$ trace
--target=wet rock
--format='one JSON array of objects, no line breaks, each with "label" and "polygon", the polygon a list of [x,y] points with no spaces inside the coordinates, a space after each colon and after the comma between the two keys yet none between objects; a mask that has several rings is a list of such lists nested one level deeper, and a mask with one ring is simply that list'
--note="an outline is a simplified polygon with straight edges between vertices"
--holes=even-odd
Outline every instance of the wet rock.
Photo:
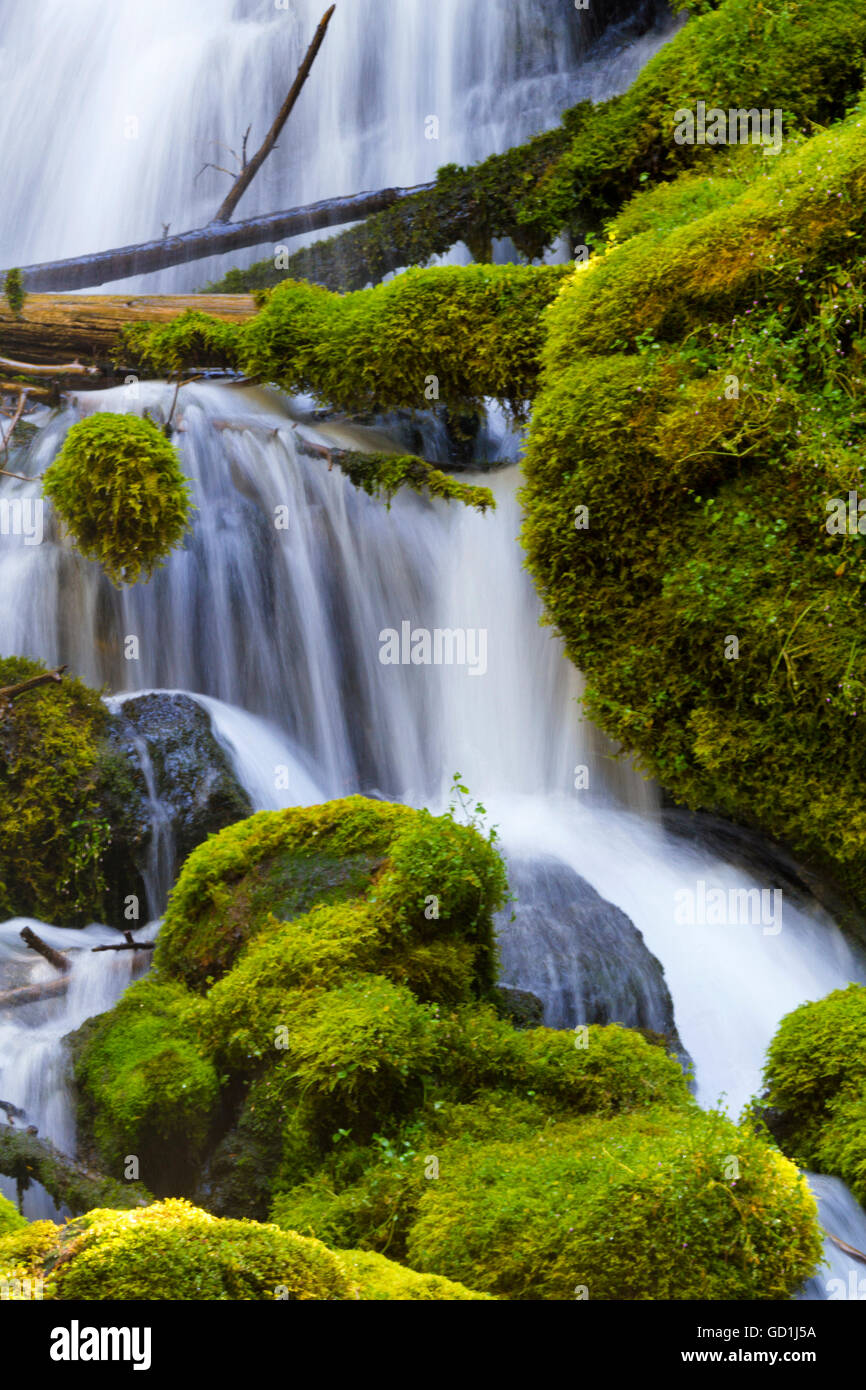
[{"label": "wet rock", "polygon": [[497,922],[502,977],[509,993],[542,1000],[544,1025],[564,1029],[582,1025],[615,1023],[662,1036],[681,1061],[688,1061],[676,1031],[673,1005],[661,964],[646,946],[642,934],[622,911],[604,899],[567,864],[552,858],[523,859],[508,857],[508,878],[517,902],[500,913]]}]

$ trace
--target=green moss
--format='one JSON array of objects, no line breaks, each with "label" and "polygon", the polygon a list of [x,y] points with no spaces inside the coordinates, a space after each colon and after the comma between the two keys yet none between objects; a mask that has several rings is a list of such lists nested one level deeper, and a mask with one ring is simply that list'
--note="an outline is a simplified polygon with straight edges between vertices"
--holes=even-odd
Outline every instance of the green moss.
[{"label": "green moss", "polygon": [[769,1049],[765,1073],[766,1101],[775,1113],[771,1121],[783,1147],[798,1164],[842,1177],[859,1201],[866,1201],[866,987],[852,983],[847,989],[835,991],[820,1001],[804,1004],[783,1019]]},{"label": "green moss", "polygon": [[146,978],[131,987],[112,1011],[88,1022],[77,1040],[76,1076],[80,1090],[82,1127],[110,1171],[120,1178],[130,1155],[139,1160],[139,1175],[154,1191],[163,1192],[189,1183],[200,1162],[215,1114],[220,1089],[216,1073],[197,1041],[203,1010],[202,1002],[181,985]]},{"label": "green moss", "polygon": [[176,449],[150,421],[135,416],[98,413],[82,420],[70,429],[64,444],[44,476],[44,490],[84,556],[98,561],[116,585],[132,584],[142,577],[149,579],[153,571],[181,541],[188,527],[190,503],[189,490]]},{"label": "green moss", "polygon": [[38,1182],[48,1193],[58,1208],[67,1208],[75,1215],[97,1205],[125,1208],[145,1205],[152,1200],[152,1193],[139,1182],[113,1179],[76,1163],[58,1151],[50,1142],[21,1129],[4,1127],[0,1131],[0,1173],[15,1179],[20,1191],[26,1191],[33,1182]]},{"label": "green moss", "polygon": [[49,1221],[25,1224],[20,1228],[0,1235],[0,1300],[27,1301],[52,1297],[53,1289],[43,1276],[43,1261],[56,1244],[58,1227]]},{"label": "green moss", "polygon": [[220,1220],[182,1200],[169,1200],[135,1212],[96,1210],[67,1224],[59,1233],[56,1249],[43,1262],[58,1299],[178,1301],[209,1300],[345,1300],[354,1297],[346,1272],[337,1258],[317,1241],[254,1222]]},{"label": "green moss", "polygon": [[23,278],[20,269],[14,268],[7,272],[4,283],[4,291],[10,311],[17,316],[21,315],[26,298],[23,282]]},{"label": "green moss", "polygon": [[27,1226],[27,1221],[18,1212],[15,1206],[0,1193],[0,1236],[4,1236]]},{"label": "green moss", "polygon": [[[741,1300],[789,1298],[813,1271],[822,1254],[814,1200],[791,1162],[718,1114],[679,1110],[646,1112],[622,1118],[551,1126],[528,1141],[454,1145],[441,1152],[439,1180],[428,1184],[407,1241],[409,1263],[509,1299]],[[733,1158],[739,1166],[739,1178],[730,1178]]]},{"label": "green moss", "polygon": [[483,514],[489,509],[495,509],[495,501],[491,489],[462,483],[416,456],[385,454],[343,453],[338,456],[339,467],[354,485],[361,488],[371,496],[384,496],[389,503],[397,491],[404,486],[409,486],[413,491],[448,501],[456,500],[479,511]]},{"label": "green moss", "polygon": [[[290,392],[307,392],[336,408],[356,412],[401,408],[421,412],[436,399],[454,413],[477,411],[487,396],[502,400],[520,419],[534,390],[541,344],[540,316],[567,274],[567,267],[476,266],[412,270],[381,286],[340,296],[302,282],[287,281],[265,297],[256,318],[233,329],[221,323],[219,332],[235,336],[224,360],[251,377],[271,382]],[[128,327],[124,344],[135,358],[159,373],[198,359],[189,347],[189,317],[184,316],[163,327]]]},{"label": "green moss", "polygon": [[365,1251],[344,1251],[339,1255],[362,1301],[470,1301],[489,1300],[489,1295],[474,1292],[459,1284],[435,1275],[421,1274],[405,1268],[374,1253]]},{"label": "green moss", "polygon": [[[99,696],[74,678],[64,677],[61,681],[34,688],[9,703],[0,722],[0,914],[30,916],[62,925],[76,925],[105,916],[108,887],[104,866],[115,836],[107,816],[115,768],[107,740],[108,718]],[[0,660],[0,688],[16,685],[46,672],[43,663],[12,657]]]},{"label": "green moss", "polygon": [[[525,545],[549,614],[566,639],[569,655],[587,676],[586,710],[682,802],[761,828],[834,877],[863,903],[864,770],[855,733],[866,678],[863,653],[861,536],[827,534],[827,501],[860,487],[864,421],[862,224],[866,197],[866,124],[859,112],[773,160],[738,159],[721,181],[731,198],[697,196],[692,177],[636,202],[615,227],[607,254],[576,272],[548,313],[544,376],[532,423],[527,464]],[[575,530],[575,507],[589,508],[589,529]],[[738,638],[738,659],[725,659],[731,635]]]}]

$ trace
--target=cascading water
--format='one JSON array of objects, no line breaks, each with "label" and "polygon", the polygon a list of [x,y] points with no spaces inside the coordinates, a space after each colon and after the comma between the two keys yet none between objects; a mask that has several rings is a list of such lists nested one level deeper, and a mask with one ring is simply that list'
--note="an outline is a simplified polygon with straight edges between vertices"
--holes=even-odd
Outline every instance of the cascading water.
[{"label": "cascading water", "polygon": [[[251,125],[249,153],[257,149],[278,110],[323,11],[321,0],[117,0],[41,0],[38,26],[28,0],[5,0],[0,25],[0,68],[4,98],[0,108],[0,149],[17,151],[14,166],[5,172],[0,232],[3,265],[28,264],[132,243],[208,224],[231,184],[227,174],[201,168],[208,163],[235,169],[232,154]],[[500,151],[555,123],[563,109],[585,98],[600,99],[626,87],[662,40],[656,28],[630,44],[618,42],[617,20],[631,39],[628,19],[663,8],[652,0],[613,0],[585,11],[540,0],[342,0],[316,67],[278,146],[242,201],[238,216],[249,217],[329,197],[431,179],[446,162],[471,162]],[[147,279],[148,290],[190,289],[216,278],[231,263],[223,257]],[[587,50],[611,20],[605,56]]]},{"label": "cascading water", "polygon": [[[41,545],[5,536],[0,551],[0,651],[66,663],[87,682],[122,694],[155,688],[192,692],[201,700],[256,807],[309,803],[359,790],[442,808],[457,769],[497,822],[524,904],[500,924],[507,982],[540,994],[550,1023],[570,1027],[589,1015],[666,1028],[670,1007],[705,1105],[724,1097],[733,1113],[758,1088],[764,1051],[782,1013],[866,973],[831,920],[815,906],[785,902],[782,930],[677,925],[673,903],[682,888],[759,889],[761,884],[707,851],[665,834],[652,789],[612,755],[605,739],[579,716],[580,679],[539,621],[539,605],[519,559],[518,466],[484,478],[498,497],[495,517],[399,494],[389,512],[304,452],[304,437],[352,441],[352,426],[305,424],[276,392],[198,383],[183,389],[174,422],[198,509],[193,535],[150,584],[119,593],[60,539],[49,515]],[[0,214],[0,257],[7,265],[95,249],[208,220],[222,189],[212,171],[192,185],[213,140],[235,141],[252,119],[259,136],[277,106],[321,7],[299,0],[289,8],[218,0],[112,5],[79,0],[72,31],[65,1],[35,35],[18,0],[10,0],[2,32],[7,94],[0,122],[15,120],[18,159]],[[561,106],[624,86],[660,40],[658,30],[592,58],[582,17],[541,0],[493,0],[482,21],[475,0],[450,0],[436,8],[411,0],[352,0],[345,27],[323,53],[316,94],[306,93],[285,146],[243,205],[247,214],[357,189],[426,179],[446,159],[471,160],[554,122]],[[87,951],[108,929],[71,933],[40,925],[40,935],[77,953],[66,1002],[29,1005],[0,1022],[0,1094],[67,1149],[74,1138],[60,1039],[86,1017],[110,1006],[131,978],[132,961]],[[167,416],[173,392],[157,384],[90,394],[45,423],[17,469],[35,481],[1,480],[3,497],[38,497],[37,481],[80,411],[129,410]],[[383,665],[382,633],[415,628],[486,634],[475,666]],[[863,1248],[862,1214],[840,1185],[818,1179],[824,1209],[837,1234]],[[44,972],[19,943],[17,922],[0,927],[0,982],[22,983]],[[161,276],[162,289],[200,284],[223,267],[215,262]],[[43,97],[46,85],[57,93],[89,85],[90,97],[71,118]],[[156,835],[149,889],[161,906],[167,884]],[[426,115],[439,115],[439,143],[423,139]],[[138,660],[126,660],[124,638],[139,638]],[[599,975],[605,932],[617,943]],[[588,789],[575,789],[575,769],[587,769]],[[407,56],[428,55],[421,79]],[[609,11],[618,19],[641,7],[622,3]],[[505,438],[495,456],[516,452],[517,441]],[[288,530],[274,525],[279,509],[287,509]]]}]

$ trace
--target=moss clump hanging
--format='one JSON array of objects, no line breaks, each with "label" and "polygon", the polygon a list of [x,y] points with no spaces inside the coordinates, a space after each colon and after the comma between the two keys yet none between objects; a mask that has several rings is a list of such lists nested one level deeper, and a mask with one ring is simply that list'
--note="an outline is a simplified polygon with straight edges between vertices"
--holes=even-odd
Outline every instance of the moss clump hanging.
[{"label": "moss clump hanging", "polygon": [[71,427],[63,447],[45,474],[44,489],[84,557],[98,561],[117,586],[147,579],[181,541],[189,525],[190,493],[176,449],[152,422],[135,416],[98,413]]}]

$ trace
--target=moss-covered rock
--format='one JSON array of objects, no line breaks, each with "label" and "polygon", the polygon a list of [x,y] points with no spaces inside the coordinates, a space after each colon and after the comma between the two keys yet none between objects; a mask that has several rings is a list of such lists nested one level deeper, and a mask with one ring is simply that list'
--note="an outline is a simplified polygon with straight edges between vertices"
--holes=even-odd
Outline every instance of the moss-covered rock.
[{"label": "moss-covered rock", "polygon": [[79,1116],[84,1147],[92,1146],[108,1173],[116,1179],[125,1178],[128,1158],[139,1160],[136,1173],[157,1194],[187,1189],[195,1176],[216,1116],[219,1098],[219,1080],[213,1065],[197,1042],[205,1005],[181,984],[147,978],[130,987],[114,1010],[88,1021],[72,1039],[80,1097]]},{"label": "moss-covered rock", "polygon": [[639,199],[613,227],[607,254],[577,271],[548,313],[543,383],[532,420],[524,497],[529,561],[553,621],[564,635],[570,656],[587,675],[586,710],[612,736],[629,747],[679,801],[760,828],[836,879],[860,905],[866,900],[862,848],[866,819],[857,723],[866,676],[863,664],[861,535],[828,532],[828,504],[860,486],[863,426],[862,230],[866,193],[866,124],[860,111],[772,160],[753,150],[718,154],[712,169],[721,186],[711,199],[693,178]]},{"label": "moss-covered rock", "polygon": [[[112,724],[99,695],[74,678],[66,677],[22,693],[5,708],[0,725],[0,913],[5,916],[27,915],[68,927],[118,917],[122,895],[141,889],[135,855],[145,827],[134,767],[112,740]],[[12,656],[0,661],[0,687],[13,686],[46,672],[44,664]]]},{"label": "moss-covered rock", "polygon": [[767,1119],[785,1151],[800,1165],[843,1178],[859,1201],[866,1202],[866,987],[853,983],[845,990],[837,990],[820,1001],[804,1004],[783,1019],[769,1049],[765,1073]]},{"label": "moss-covered rock", "polygon": [[427,1185],[408,1238],[408,1263],[509,1299],[671,1300],[788,1299],[814,1270],[822,1253],[814,1200],[791,1162],[718,1114],[679,1110],[638,1113],[624,1118],[552,1125],[529,1140],[446,1146],[440,1155],[439,1178]]},{"label": "moss-covered rock", "polygon": [[419,1273],[388,1260],[382,1256],[368,1251],[340,1251],[340,1258],[362,1301],[490,1301],[490,1295],[471,1291],[460,1284],[436,1275]]},{"label": "moss-covered rock", "polygon": [[203,1300],[345,1300],[355,1297],[347,1274],[340,1261],[319,1242],[253,1222],[220,1220],[184,1201],[170,1200],[136,1211],[94,1210],[60,1228],[55,1246],[41,1261],[52,1297],[62,1300],[119,1300],[180,1301]]},{"label": "moss-covered rock", "polygon": [[98,561],[116,585],[135,583],[141,577],[149,579],[153,571],[181,541],[189,523],[190,493],[176,449],[151,421],[135,416],[97,413],[82,420],[71,428],[61,449],[44,476],[44,490],[84,556]]}]

